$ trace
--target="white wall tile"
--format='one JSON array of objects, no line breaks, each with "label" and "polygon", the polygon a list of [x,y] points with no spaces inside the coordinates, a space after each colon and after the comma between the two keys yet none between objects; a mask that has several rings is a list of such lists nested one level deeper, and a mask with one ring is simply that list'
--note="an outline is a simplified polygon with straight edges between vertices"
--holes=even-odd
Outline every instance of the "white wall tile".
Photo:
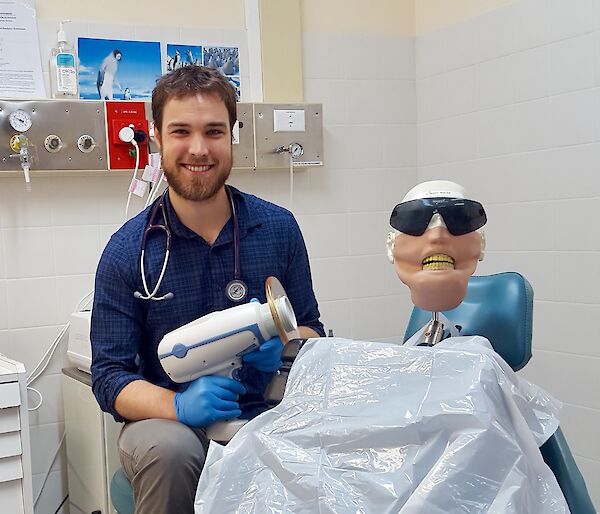
[{"label": "white wall tile", "polygon": [[387,37],[383,36],[381,42],[381,52],[383,65],[380,71],[381,78],[386,79],[393,79],[414,80],[415,76],[415,39],[412,37]]},{"label": "white wall tile", "polygon": [[6,255],[6,278],[21,278],[53,275],[55,271],[55,266],[53,261],[54,245],[51,228],[24,228],[22,229],[3,229],[2,234],[6,247],[11,249]]},{"label": "white wall tile", "polygon": [[9,328],[9,323],[8,304],[9,306],[8,297],[8,291],[7,280],[3,279],[0,279],[0,330],[7,329]]},{"label": "white wall tile", "polygon": [[592,142],[600,141],[600,120],[596,114],[600,106],[600,90],[596,89],[585,90],[552,97],[551,100],[552,146],[562,146]]},{"label": "white wall tile", "polygon": [[[50,211],[50,218],[53,225],[60,226],[117,223],[122,224],[124,219],[128,188],[131,181],[131,174],[127,172],[112,172],[107,176],[73,177],[67,180],[56,181],[49,192],[53,193]],[[139,211],[143,205],[134,195],[129,213],[130,217]],[[65,199],[65,201],[57,202],[56,197]]]},{"label": "white wall tile", "polygon": [[594,33],[560,41],[550,45],[550,94],[554,95],[592,87],[598,84],[598,33]]},{"label": "white wall tile", "polygon": [[515,102],[527,101],[548,96],[549,92],[550,49],[547,45],[515,53],[513,57],[513,69],[514,98]]},{"label": "white wall tile", "polygon": [[[23,363],[28,374],[32,373],[63,327],[61,326],[44,327],[13,329],[7,332],[6,343],[7,350],[6,355],[18,361]],[[60,373],[62,368],[67,364],[66,352],[68,339],[68,334],[65,334],[61,339],[58,346],[45,371],[47,375]]]},{"label": "white wall tile", "polygon": [[[382,52],[383,41],[381,37],[377,36],[366,35],[360,38],[352,37],[347,37],[344,42],[342,53],[342,65],[346,79],[364,79],[365,75],[365,70],[381,70],[384,66],[384,56]],[[388,67],[391,63],[385,63]],[[321,58],[324,58],[322,53]]]},{"label": "white wall tile", "polygon": [[386,112],[387,107],[383,93],[384,82],[380,80],[365,79],[363,80],[347,80],[345,85],[346,99],[346,110],[348,114],[348,120],[350,124],[377,124],[383,121],[388,121],[388,116]]},{"label": "white wall tile", "polygon": [[451,70],[473,65],[478,61],[479,55],[479,51],[475,43],[479,34],[478,29],[478,18],[469,18],[459,24],[452,24],[440,30],[443,34],[446,44],[444,45],[447,70]]},{"label": "white wall tile", "polygon": [[305,202],[303,212],[311,214],[346,212],[347,206],[347,184],[345,180],[347,170],[329,170],[323,173],[326,170],[316,169],[311,169],[309,172],[309,181],[312,194],[310,200]]},{"label": "white wall tile", "polygon": [[397,302],[392,302],[392,297],[373,298],[357,299],[353,301],[352,315],[353,325],[353,339],[370,341],[376,339],[398,336],[399,328],[392,322],[401,317],[397,311]]},{"label": "white wall tile", "polygon": [[439,119],[445,117],[447,112],[445,84],[445,74],[439,74],[416,80],[416,97],[418,122],[421,123]]},{"label": "white wall tile", "polygon": [[590,337],[590,321],[599,319],[600,313],[600,305],[594,304],[574,304],[563,301],[553,302],[536,301],[534,307],[534,330],[533,343],[535,348],[584,356],[600,357],[600,348],[595,337]]},{"label": "white wall tile", "polygon": [[562,0],[548,0],[545,5],[549,18],[549,32],[551,40],[558,40],[571,37],[590,32],[596,29],[596,16],[598,4],[595,0],[579,0],[575,3]]},{"label": "white wall tile", "polygon": [[[416,123],[416,97],[415,80],[404,79],[402,80],[387,80],[383,82],[382,102],[385,106],[383,116],[380,122],[399,123]],[[413,124],[413,130],[415,129]]]},{"label": "white wall tile", "polygon": [[580,405],[584,407],[593,408],[597,401],[597,393],[600,389],[600,375],[598,371],[600,364],[600,359],[596,358],[575,356],[564,353],[554,353],[539,349],[523,371],[525,378],[547,390],[551,394],[561,401],[571,404],[575,406]]},{"label": "white wall tile", "polygon": [[478,156],[482,158],[503,155],[511,152],[513,145],[512,128],[514,111],[512,105],[493,109],[479,111],[476,115],[476,120],[477,126],[476,131]]},{"label": "white wall tile", "polygon": [[350,122],[347,107],[347,88],[349,81],[336,79],[306,78],[304,81],[304,100],[307,102],[313,102],[322,103],[323,107],[323,124],[328,125],[345,124]]},{"label": "white wall tile", "polygon": [[356,125],[352,126],[332,126],[324,129],[324,140],[325,158],[330,168],[335,169],[378,168],[384,166],[382,133],[384,129],[378,125]]},{"label": "white wall tile", "polygon": [[349,242],[348,237],[348,214],[331,214],[305,215],[300,218],[300,223],[308,251],[312,259],[326,257],[340,257],[348,255]]},{"label": "white wall tile", "polygon": [[353,300],[323,301],[319,300],[319,307],[321,315],[321,320],[325,326],[326,334],[329,330],[333,330],[335,337],[352,338],[352,308]]},{"label": "white wall tile", "polygon": [[593,220],[600,207],[600,197],[586,199],[572,199],[553,202],[555,216],[548,219],[548,224],[552,224],[552,229],[556,235],[554,242],[554,249],[561,251],[582,251],[586,252],[593,251],[600,252],[600,238],[595,230],[589,230],[586,226],[589,220]]},{"label": "white wall tile", "polygon": [[546,44],[551,41],[550,24],[550,13],[547,8],[547,0],[523,0],[514,3],[510,9],[514,36],[515,50],[522,50]]},{"label": "white wall tile", "polygon": [[346,300],[353,297],[353,285],[354,269],[351,257],[345,257],[343,258],[311,259],[311,267],[314,289],[317,298],[321,301]]},{"label": "white wall tile", "polygon": [[100,247],[100,238],[98,232],[98,227],[94,225],[87,226],[53,227],[54,252],[56,275],[82,274],[95,272],[102,250]]},{"label": "white wall tile", "polygon": [[383,164],[385,168],[414,166],[417,162],[416,149],[416,131],[414,125],[410,124],[403,124],[401,125],[391,125],[383,127],[381,131],[383,143]]},{"label": "white wall tile", "polygon": [[477,158],[477,113],[472,113],[446,119],[445,133],[446,159],[449,161],[462,161]]},{"label": "white wall tile", "polygon": [[567,302],[588,303],[592,303],[596,304],[600,303],[600,269],[597,265],[600,254],[597,252],[556,252],[556,258],[557,274],[554,278],[557,290],[561,294],[553,299]]},{"label": "white wall tile", "polygon": [[446,58],[446,45],[447,43],[444,31],[437,30],[421,37],[417,37],[415,43],[415,68],[416,78],[419,79],[444,72],[448,70],[448,64]]},{"label": "white wall tile", "polygon": [[600,441],[596,434],[596,429],[599,425],[600,421],[600,410],[584,408],[567,404],[563,406],[561,427],[567,439],[570,448],[573,454],[583,455],[596,460],[600,460]]},{"label": "white wall tile", "polygon": [[3,231],[4,230],[0,229],[0,279],[2,279],[6,278],[6,268],[5,266],[7,250],[4,241],[3,235]]},{"label": "white wall tile", "polygon": [[447,144],[445,139],[446,133],[446,120],[438,120],[427,123],[422,123],[417,126],[417,153],[418,155],[417,162],[420,167],[443,162],[447,159]]},{"label": "white wall tile", "polygon": [[511,104],[514,100],[514,56],[504,56],[488,61],[476,65],[477,103],[478,109],[482,110]]},{"label": "white wall tile", "polygon": [[375,255],[385,253],[385,244],[387,232],[390,230],[389,223],[390,212],[386,210],[382,212],[360,213],[350,213],[348,216],[348,246],[350,255]]},{"label": "white wall tile", "polygon": [[476,29],[476,47],[478,51],[478,61],[482,62],[498,58],[512,53],[516,51],[512,9],[515,8],[511,5],[506,7],[489,11],[481,15],[477,18]]},{"label": "white wall tile", "polygon": [[0,190],[0,227],[24,228],[29,227],[46,227],[52,224],[49,214],[56,199],[54,195],[56,190],[46,177],[39,176],[32,173],[32,187],[30,192],[25,192],[24,181],[21,174],[8,177],[2,177],[2,186]]},{"label": "white wall tile", "polygon": [[380,197],[382,202],[382,209],[390,214],[393,207],[402,200],[406,192],[419,182],[417,171],[417,167],[407,167],[405,168],[393,168],[385,171],[385,178],[382,185],[384,188],[384,194]]},{"label": "white wall tile", "polygon": [[556,228],[555,215],[556,205],[552,202],[518,203],[487,205],[486,210],[489,220],[486,229],[489,250],[510,251],[540,251],[552,249],[555,245],[555,239],[559,238],[560,231]]},{"label": "white wall tile", "polygon": [[[64,423],[51,423],[53,424],[36,425],[30,427],[31,439],[31,454],[32,470],[33,474],[45,473],[49,469],[52,458],[59,445],[62,436],[64,432]],[[64,446],[63,445],[58,456],[51,469],[57,469],[61,468],[61,461],[66,461],[64,453]]]},{"label": "white wall tile", "polygon": [[388,182],[390,170],[384,169],[365,169],[361,170],[348,170],[343,177],[347,187],[347,211],[353,213],[360,213],[372,211],[387,211],[390,207],[385,198],[388,187]]},{"label": "white wall tile", "polygon": [[7,280],[6,287],[8,302],[8,317],[11,328],[33,327],[57,324],[57,293],[55,276],[46,278],[39,278]]},{"label": "white wall tile", "polygon": [[476,70],[476,66],[469,66],[451,71],[445,74],[445,101],[447,105],[446,112],[447,116],[454,116],[472,112],[476,109],[477,103]]},{"label": "white wall tile", "polygon": [[334,34],[326,34],[310,32],[303,32],[303,70],[305,79],[311,78],[324,79],[341,79],[345,78],[345,71],[343,65],[344,61],[343,56],[346,39],[342,36]]},{"label": "white wall tile", "polygon": [[512,133],[513,137],[513,145],[514,151],[521,152],[549,148],[551,139],[551,123],[550,100],[547,98],[513,105],[514,112]]},{"label": "white wall tile", "polygon": [[357,298],[374,297],[398,294],[398,281],[393,266],[389,264],[385,250],[384,242],[382,245],[382,250],[375,255],[353,256],[351,266],[352,288],[352,298]]},{"label": "white wall tile", "polygon": [[94,284],[94,278],[95,274],[91,273],[86,275],[77,275],[60,277],[56,277],[57,291],[57,310],[58,322],[63,324],[67,322],[80,300],[88,293],[93,290]]}]

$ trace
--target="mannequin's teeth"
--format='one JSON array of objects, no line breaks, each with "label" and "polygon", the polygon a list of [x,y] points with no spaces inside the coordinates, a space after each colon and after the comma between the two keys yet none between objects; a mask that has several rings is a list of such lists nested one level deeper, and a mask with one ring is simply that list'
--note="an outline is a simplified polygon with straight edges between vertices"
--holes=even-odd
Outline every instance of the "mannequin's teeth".
[{"label": "mannequin's teeth", "polygon": [[436,254],[425,258],[422,262],[422,270],[449,270],[454,269],[454,259],[448,255],[442,254]]}]

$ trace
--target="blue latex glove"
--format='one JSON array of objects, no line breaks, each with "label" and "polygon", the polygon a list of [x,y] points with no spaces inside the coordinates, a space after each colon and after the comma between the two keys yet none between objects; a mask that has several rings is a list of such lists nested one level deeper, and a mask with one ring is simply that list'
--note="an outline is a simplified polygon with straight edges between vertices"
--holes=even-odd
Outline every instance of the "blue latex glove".
[{"label": "blue latex glove", "polygon": [[188,387],[183,391],[176,393],[174,401],[177,419],[184,424],[194,427],[205,427],[217,421],[233,419],[239,417],[241,413],[238,402],[239,395],[246,392],[245,387],[239,382],[228,377],[212,375],[200,377],[189,383]]},{"label": "blue latex glove", "polygon": [[243,356],[243,362],[249,364],[256,369],[265,372],[269,372],[273,373],[280,368],[282,364],[281,359],[281,355],[283,347],[282,340],[278,337],[273,338],[264,342],[259,348]]}]

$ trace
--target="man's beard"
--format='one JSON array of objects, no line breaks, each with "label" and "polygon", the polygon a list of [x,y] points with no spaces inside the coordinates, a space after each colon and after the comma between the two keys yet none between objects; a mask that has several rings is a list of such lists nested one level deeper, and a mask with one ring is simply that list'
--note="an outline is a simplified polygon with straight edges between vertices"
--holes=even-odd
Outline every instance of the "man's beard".
[{"label": "man's beard", "polygon": [[169,186],[176,194],[186,200],[193,201],[203,201],[213,198],[224,185],[230,174],[231,170],[231,165],[217,171],[212,169],[210,176],[206,177],[197,176],[193,176],[189,179],[182,177],[182,173],[177,171],[173,172],[165,168],[163,170]]}]

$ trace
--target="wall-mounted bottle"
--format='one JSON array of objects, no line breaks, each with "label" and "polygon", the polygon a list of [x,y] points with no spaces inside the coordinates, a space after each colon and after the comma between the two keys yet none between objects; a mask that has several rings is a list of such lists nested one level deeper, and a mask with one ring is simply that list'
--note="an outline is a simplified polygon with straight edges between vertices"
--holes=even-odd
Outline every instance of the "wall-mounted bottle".
[{"label": "wall-mounted bottle", "polygon": [[69,98],[74,99],[78,98],[77,56],[72,44],[68,42],[64,26],[65,20],[59,23],[59,29],[57,33],[57,46],[51,50],[50,67],[50,82],[52,98]]}]

